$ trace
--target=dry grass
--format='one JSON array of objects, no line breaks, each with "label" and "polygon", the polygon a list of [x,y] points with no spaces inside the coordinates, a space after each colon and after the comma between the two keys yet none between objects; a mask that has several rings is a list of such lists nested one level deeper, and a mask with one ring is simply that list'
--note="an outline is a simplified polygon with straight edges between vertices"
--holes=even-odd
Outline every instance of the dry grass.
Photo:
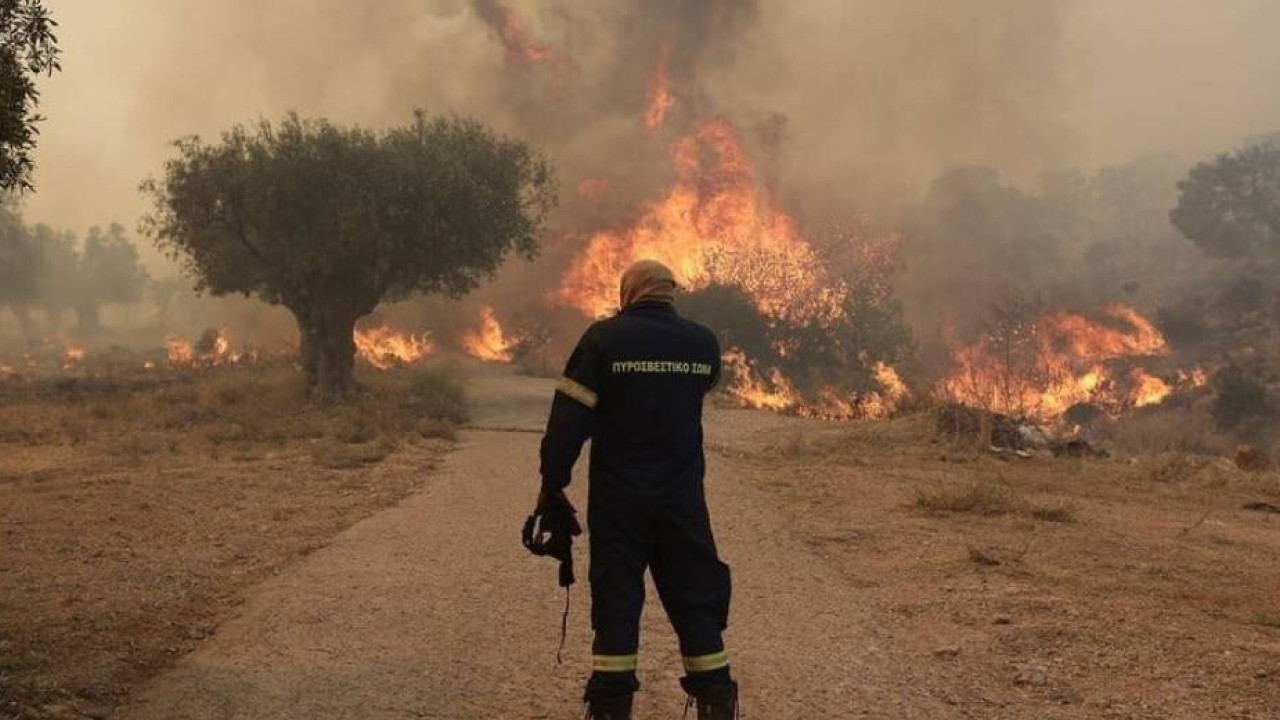
[{"label": "dry grass", "polygon": [[915,501],[917,507],[933,512],[948,513],[969,513],[989,517],[1004,515],[1017,511],[1022,504],[1008,484],[997,480],[983,479],[959,486],[946,486],[937,489],[919,491]]},{"label": "dry grass", "polygon": [[134,684],[189,649],[232,611],[243,590],[369,513],[396,502],[420,484],[466,414],[466,398],[456,378],[439,370],[400,371],[367,377],[362,388],[341,404],[321,407],[303,402],[297,372],[285,365],[217,369],[142,383],[126,380],[49,381],[0,396],[0,537],[21,537],[21,542],[0,544],[0,718],[104,716]]},{"label": "dry grass", "polygon": [[1148,411],[1135,413],[1115,422],[1100,426],[1096,432],[1096,440],[1110,448],[1116,455],[1137,457],[1175,453],[1202,455],[1225,455],[1234,448],[1234,443],[1215,428],[1211,417],[1206,410],[1193,408],[1154,408]]},{"label": "dry grass", "polygon": [[352,445],[386,441],[399,442],[406,438],[451,438],[454,427],[467,420],[467,399],[460,383],[448,372],[435,369],[398,371],[369,377],[360,390],[338,405],[318,406],[307,403],[300,394],[296,373],[290,366],[275,365],[244,368],[229,368],[173,379],[146,391],[105,381],[89,390],[58,391],[57,387],[41,388],[27,397],[7,400],[0,415],[0,443],[33,447],[108,444],[113,455],[131,463],[165,450],[175,442],[189,448],[200,448],[214,455],[252,445],[282,446],[298,440],[329,439]]},{"label": "dry grass", "polygon": [[933,490],[917,490],[914,506],[935,513],[966,513],[986,517],[995,517],[1012,514],[1023,515],[1039,521],[1062,523],[1074,521],[1076,514],[1075,506],[1068,502],[1039,503],[1025,498],[1003,479],[985,478],[959,485],[947,485]]},{"label": "dry grass", "polygon": [[[1274,608],[1280,589],[1274,561],[1280,546],[1274,514],[1243,509],[1250,502],[1280,503],[1280,470],[1254,473],[1237,470],[1230,457],[1187,452],[1185,438],[1159,452],[1158,434],[1108,458],[1017,457],[992,454],[976,443],[954,443],[931,424],[913,431],[909,419],[894,419],[875,429],[807,423],[803,439],[787,437],[784,430],[761,428],[751,445],[724,442],[722,463],[737,462],[735,481],[751,484],[780,504],[790,526],[860,587],[860,601],[873,606],[895,642],[928,658],[941,647],[964,646],[966,663],[941,668],[925,659],[906,685],[932,688],[960,713],[986,718],[997,705],[1020,717],[1272,717],[1275,705],[1280,618]],[[1040,664],[1051,668],[1048,684],[1013,687],[1008,668]],[[857,527],[858,546],[833,546],[828,538]],[[709,425],[745,422],[714,410]],[[1189,692],[1187,678],[1198,678]]]}]

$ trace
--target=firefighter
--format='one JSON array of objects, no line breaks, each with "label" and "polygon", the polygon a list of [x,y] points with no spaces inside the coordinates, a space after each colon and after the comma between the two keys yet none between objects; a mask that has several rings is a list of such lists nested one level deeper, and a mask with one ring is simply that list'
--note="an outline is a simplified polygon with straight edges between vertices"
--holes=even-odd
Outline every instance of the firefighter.
[{"label": "firefighter", "polygon": [[678,316],[672,302],[677,283],[668,267],[653,261],[640,261],[621,275],[620,313],[591,325],[578,343],[557,386],[541,450],[542,485],[537,507],[567,503],[563,493],[585,440],[591,439],[588,510],[594,665],[584,693],[591,719],[624,720],[631,717],[632,696],[640,688],[636,673],[641,612],[645,597],[644,572],[648,569],[679,640],[685,674],[681,681],[701,720],[718,720],[736,717],[738,689],[731,677],[722,632],[726,627],[730,600],[730,568],[718,558],[705,499],[702,412],[704,395],[717,383],[721,370],[719,345],[711,330]]}]

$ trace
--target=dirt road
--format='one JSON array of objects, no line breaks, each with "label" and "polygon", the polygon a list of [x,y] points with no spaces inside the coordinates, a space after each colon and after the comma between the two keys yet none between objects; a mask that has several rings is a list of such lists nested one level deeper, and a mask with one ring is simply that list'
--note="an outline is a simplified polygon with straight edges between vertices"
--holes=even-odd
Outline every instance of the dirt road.
[{"label": "dirt road", "polygon": [[[554,665],[562,597],[555,585],[554,564],[529,557],[518,543],[518,530],[535,493],[538,434],[552,386],[548,381],[492,373],[475,382],[476,423],[427,489],[399,506],[369,518],[251,594],[238,618],[223,625],[201,648],[143,688],[117,716],[136,720],[198,718],[580,718],[580,685],[591,659],[586,584],[575,587],[565,664]],[[735,473],[734,448],[799,421],[759,413],[713,409],[710,415],[710,501],[722,548],[735,573],[735,601],[728,640],[749,717],[951,717],[948,706],[913,689],[905,676],[912,659],[895,655],[856,588],[788,527],[767,496]],[[638,717],[678,717],[683,708],[677,645],[652,592],[644,627]],[[578,478],[572,495],[581,504],[585,484]]]}]

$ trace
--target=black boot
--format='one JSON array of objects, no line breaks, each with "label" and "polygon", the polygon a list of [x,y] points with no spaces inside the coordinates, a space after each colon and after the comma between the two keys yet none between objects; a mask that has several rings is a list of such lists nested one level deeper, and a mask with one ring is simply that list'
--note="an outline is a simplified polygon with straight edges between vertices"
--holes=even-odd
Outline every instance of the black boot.
[{"label": "black boot", "polygon": [[592,698],[587,700],[587,717],[591,720],[630,720],[633,695],[627,694],[625,695],[617,695],[600,698]]},{"label": "black boot", "polygon": [[697,720],[735,720],[738,716],[738,687],[736,682],[731,681],[708,686],[699,690],[693,697],[697,710]]}]

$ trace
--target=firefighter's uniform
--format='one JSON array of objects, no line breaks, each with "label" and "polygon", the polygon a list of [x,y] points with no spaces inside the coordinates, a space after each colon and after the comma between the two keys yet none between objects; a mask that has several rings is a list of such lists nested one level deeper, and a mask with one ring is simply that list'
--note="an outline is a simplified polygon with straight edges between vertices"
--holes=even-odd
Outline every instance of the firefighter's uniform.
[{"label": "firefighter's uniform", "polygon": [[730,569],[718,558],[704,496],[702,413],[704,395],[716,384],[720,373],[720,348],[712,331],[680,317],[669,301],[640,300],[590,327],[574,350],[558,385],[541,451],[542,490],[548,494],[563,490],[586,439],[592,438],[588,516],[593,629],[593,672],[587,687],[587,698],[633,693],[639,686],[635,675],[646,567],[651,572],[662,603],[678,635],[686,673],[682,685],[693,695],[706,686],[730,682],[727,656],[722,638],[730,602]]}]

